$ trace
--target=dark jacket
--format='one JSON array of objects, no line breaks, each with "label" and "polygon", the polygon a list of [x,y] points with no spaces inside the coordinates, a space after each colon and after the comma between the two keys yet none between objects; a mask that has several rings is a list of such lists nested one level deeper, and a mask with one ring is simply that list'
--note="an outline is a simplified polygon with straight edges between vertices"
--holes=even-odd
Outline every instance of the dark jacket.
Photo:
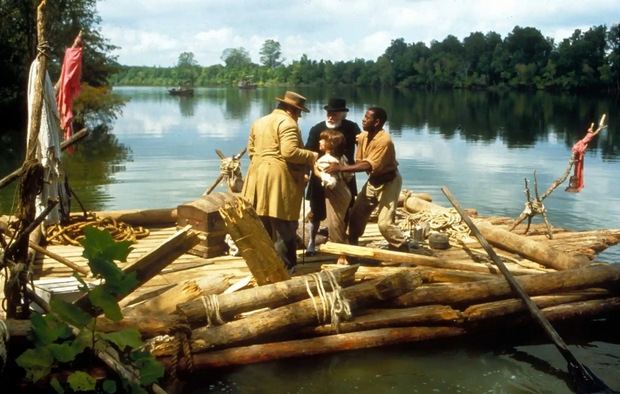
[{"label": "dark jacket", "polygon": [[[319,179],[311,173],[306,196],[309,201],[314,220],[324,220],[326,216],[324,190]],[[335,129],[343,134],[346,140],[345,156],[350,164],[355,164],[356,137],[361,131],[358,125],[352,121],[344,119],[339,128]],[[309,133],[305,148],[323,155],[319,150],[320,133],[327,129],[326,122],[323,121],[313,126]],[[356,180],[354,176],[347,184],[353,197],[357,195]]]}]

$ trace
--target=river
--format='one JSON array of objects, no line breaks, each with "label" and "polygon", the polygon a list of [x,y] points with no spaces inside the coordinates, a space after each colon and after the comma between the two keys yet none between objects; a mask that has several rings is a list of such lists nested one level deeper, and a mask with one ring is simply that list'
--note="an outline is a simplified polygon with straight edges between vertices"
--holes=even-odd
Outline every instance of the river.
[{"label": "river", "polygon": [[[410,91],[343,88],[298,88],[311,111],[299,120],[304,140],[310,128],[325,117],[323,108],[331,94],[346,97],[349,109],[348,118],[360,124],[366,108],[379,105],[387,110],[389,119],[387,126],[395,143],[405,189],[430,193],[436,203],[449,206],[439,187],[447,186],[463,207],[477,209],[480,214],[518,217],[525,205],[524,178],[528,179],[533,192],[533,171],[535,171],[540,195],[567,169],[573,143],[584,137],[588,126],[606,112],[610,126],[592,141],[585,155],[585,188],[579,193],[565,193],[568,180],[554,191],[544,202],[551,225],[573,229],[617,228],[620,221],[620,124],[617,118],[619,105],[617,97],[589,97],[540,93],[501,93],[454,91],[433,93]],[[244,148],[251,123],[274,108],[285,89],[263,88],[246,91],[228,88],[198,88],[193,98],[169,96],[164,88],[138,87],[116,87],[114,91],[130,100],[114,125],[113,134],[93,138],[64,159],[71,186],[88,210],[105,210],[172,207],[199,197],[218,176],[220,160],[215,151],[216,147],[229,157]],[[535,327],[509,337],[500,332],[467,341],[449,341],[422,346],[416,344],[232,368],[202,375],[191,383],[193,392],[265,393],[401,393],[570,393],[564,360]],[[598,321],[561,328],[574,354],[610,386],[620,391],[619,365],[620,347],[617,336],[605,334],[612,329],[617,332],[618,324]],[[17,142],[0,161],[0,175],[8,174],[24,160]],[[0,214],[9,213],[13,207],[14,185],[0,192]],[[598,261],[620,262],[620,247],[616,246],[597,256]],[[242,161],[244,174],[249,163],[246,156]]]}]

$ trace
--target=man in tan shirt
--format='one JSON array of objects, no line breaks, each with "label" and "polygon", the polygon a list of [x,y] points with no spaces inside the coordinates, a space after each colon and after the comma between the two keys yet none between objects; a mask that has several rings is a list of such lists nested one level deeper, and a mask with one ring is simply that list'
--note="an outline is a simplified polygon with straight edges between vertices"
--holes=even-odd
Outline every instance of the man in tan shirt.
[{"label": "man in tan shirt", "polygon": [[248,142],[248,152],[251,160],[243,190],[243,197],[252,204],[272,239],[277,251],[289,272],[293,273],[296,266],[296,232],[304,189],[307,182],[307,168],[312,166],[318,157],[318,153],[304,149],[300,130],[297,122],[303,112],[310,112],[305,106],[305,98],[294,92],[287,91],[283,98],[276,98],[280,103],[272,113],[257,120],[252,125]]},{"label": "man in tan shirt", "polygon": [[409,249],[408,240],[395,223],[395,215],[402,184],[402,178],[398,170],[394,144],[389,134],[383,128],[387,120],[387,113],[382,107],[372,107],[367,110],[362,121],[363,132],[357,137],[358,144],[355,164],[344,166],[334,164],[326,172],[360,172],[364,171],[370,176],[359,193],[350,213],[349,232],[349,243],[356,246],[360,236],[364,233],[366,225],[374,208],[379,205],[378,222],[378,227],[383,237],[396,249]]}]

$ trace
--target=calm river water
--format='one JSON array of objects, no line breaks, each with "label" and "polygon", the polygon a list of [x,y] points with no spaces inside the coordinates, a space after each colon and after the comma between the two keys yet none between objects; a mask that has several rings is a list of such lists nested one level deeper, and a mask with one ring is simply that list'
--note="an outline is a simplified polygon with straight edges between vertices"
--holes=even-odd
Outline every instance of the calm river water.
[{"label": "calm river water", "polygon": [[[584,137],[589,124],[607,112],[610,125],[590,145],[585,156],[585,188],[578,194],[564,192],[565,182],[544,201],[552,225],[576,229],[617,228],[620,222],[620,141],[619,104],[617,98],[560,96],[538,93],[441,92],[434,94],[388,90],[298,88],[307,98],[311,112],[299,120],[305,141],[309,129],[326,115],[323,108],[331,94],[346,97],[350,110],[348,118],[359,123],[368,106],[384,106],[390,118],[387,127],[395,142],[405,189],[430,193],[436,203],[449,206],[439,187],[446,185],[464,207],[476,208],[481,214],[518,217],[524,206],[524,177],[532,183],[535,169],[541,195],[566,170],[573,143]],[[92,138],[64,160],[72,187],[88,210],[105,210],[172,207],[199,197],[218,176],[220,160],[213,149],[219,149],[228,156],[238,152],[245,146],[251,122],[272,110],[286,89],[263,88],[248,92],[235,89],[198,89],[194,98],[171,97],[163,88],[118,87],[115,92],[130,99],[114,126],[113,135]],[[564,360],[534,326],[517,337],[499,332],[462,343],[454,340],[423,347],[417,344],[233,368],[206,374],[194,383],[192,392],[273,393],[403,393],[570,393]],[[607,335],[611,329],[617,334],[619,325],[601,321],[560,328],[574,354],[610,386],[620,391],[620,343],[616,335]],[[0,161],[0,177],[9,173],[24,160],[19,148],[13,147]],[[0,214],[11,212],[14,188],[0,191]],[[598,256],[599,261],[620,262],[620,247],[614,247]],[[244,174],[249,159],[242,159]]]}]

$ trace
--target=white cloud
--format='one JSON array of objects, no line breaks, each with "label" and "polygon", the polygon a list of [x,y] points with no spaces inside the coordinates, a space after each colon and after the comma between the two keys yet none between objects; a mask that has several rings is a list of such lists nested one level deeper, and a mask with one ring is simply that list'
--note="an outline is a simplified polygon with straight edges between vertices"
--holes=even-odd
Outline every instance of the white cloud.
[{"label": "white cloud", "polygon": [[382,4],[365,0],[350,2],[336,2],[328,0],[311,0],[300,2],[229,0],[225,2],[210,0],[136,0],[129,2],[118,0],[106,0],[97,4],[102,21],[102,32],[113,44],[123,47],[118,52],[120,64],[173,66],[181,52],[192,51],[201,65],[218,64],[223,49],[242,46],[249,51],[254,62],[259,62],[259,50],[266,39],[275,39],[282,44],[282,51],[288,62],[299,59],[304,53],[314,60],[351,60],[355,58],[374,60],[383,53],[392,39],[404,38],[407,43],[422,41],[428,44],[432,40],[443,40],[449,33],[461,39],[476,31],[494,31],[505,37],[516,25],[534,27],[559,42],[578,28],[584,30],[596,25],[617,23],[620,13],[620,2],[616,0],[593,0],[586,2],[523,0],[425,0],[419,1],[395,0]]}]

